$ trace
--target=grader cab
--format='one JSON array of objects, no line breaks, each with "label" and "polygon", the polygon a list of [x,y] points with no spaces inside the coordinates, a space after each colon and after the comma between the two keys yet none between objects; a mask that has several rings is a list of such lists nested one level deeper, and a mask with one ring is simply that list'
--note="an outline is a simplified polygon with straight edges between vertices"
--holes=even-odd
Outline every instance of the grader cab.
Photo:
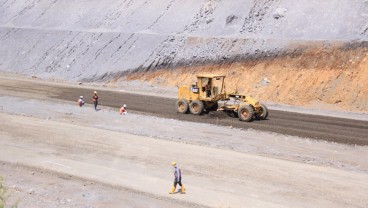
[{"label": "grader cab", "polygon": [[179,86],[178,93],[178,99],[176,103],[176,108],[179,113],[188,113],[188,111],[192,114],[199,115],[205,112],[216,111],[224,111],[229,115],[238,117],[242,121],[250,121],[255,118],[262,119],[266,119],[268,115],[267,107],[249,96],[233,93],[226,93],[225,86],[225,75],[204,74],[202,75],[197,75],[197,82],[190,86]]}]

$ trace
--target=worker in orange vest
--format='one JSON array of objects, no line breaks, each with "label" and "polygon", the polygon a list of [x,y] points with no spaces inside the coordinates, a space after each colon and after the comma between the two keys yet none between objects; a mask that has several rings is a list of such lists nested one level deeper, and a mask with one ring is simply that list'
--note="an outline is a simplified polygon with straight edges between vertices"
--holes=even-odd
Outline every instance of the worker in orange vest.
[{"label": "worker in orange vest", "polygon": [[120,109],[120,111],[119,109],[120,115],[126,115],[127,114],[127,110],[126,107],[127,107],[125,103]]}]

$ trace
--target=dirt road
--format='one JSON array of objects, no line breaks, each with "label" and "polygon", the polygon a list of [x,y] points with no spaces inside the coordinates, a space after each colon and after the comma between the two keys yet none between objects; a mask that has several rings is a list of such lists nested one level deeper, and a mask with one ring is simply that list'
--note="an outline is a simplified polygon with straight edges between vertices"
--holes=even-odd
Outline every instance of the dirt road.
[{"label": "dirt road", "polygon": [[[190,121],[214,124],[239,128],[251,128],[264,131],[269,131],[284,134],[315,139],[330,141],[341,143],[363,145],[368,145],[368,121],[362,121],[339,118],[304,114],[272,110],[270,112],[269,120],[259,121],[255,121],[250,123],[240,122],[238,119],[229,117],[222,112],[214,112],[203,116],[184,115],[176,113],[174,106],[176,100],[168,98],[132,94],[114,91],[103,90],[99,90],[100,105],[115,107],[121,107],[123,103],[128,105],[129,110],[137,111],[161,117]],[[28,95],[31,98],[37,98],[42,99],[51,98],[70,101],[75,101],[80,95],[84,96],[87,103],[91,103],[92,99],[89,99],[93,90],[92,88],[73,86],[60,85],[45,83],[22,80],[22,81],[4,78],[0,78],[0,89],[4,95],[15,95],[22,92],[22,96]]]},{"label": "dirt road", "polygon": [[[10,91],[0,87],[0,119],[4,121],[0,127],[0,175],[5,178],[4,183],[16,201],[20,199],[19,207],[120,207],[203,207],[322,207],[367,207],[368,177],[367,146],[360,146],[332,143],[252,130],[245,130],[201,123],[189,122],[138,114],[131,111],[125,116],[118,115],[117,109],[103,107],[97,112],[90,105],[80,108],[74,103],[49,97],[55,96],[57,88],[50,86],[48,92],[40,92],[30,87],[24,91]],[[173,160],[178,162],[182,168],[187,194],[168,195],[173,177],[170,164]]]},{"label": "dirt road", "polygon": [[[367,174],[333,168],[312,165],[226,150],[168,141],[97,128],[81,126],[81,123],[68,119],[63,122],[14,115],[0,114],[0,118],[7,121],[0,128],[2,133],[0,159],[10,164],[23,164],[44,169],[62,174],[121,187],[147,195],[151,199],[168,201],[165,207],[169,207],[176,200],[185,202],[179,204],[187,203],[187,207],[204,205],[214,207],[311,207],[364,207],[368,205],[365,197],[368,193],[367,186],[368,178]],[[167,195],[173,180],[170,165],[171,160],[177,160],[183,168],[184,179],[188,193],[184,195]],[[39,186],[35,186],[35,193],[44,192]],[[105,112],[96,113],[89,109],[84,109],[90,111],[92,117]],[[123,118],[120,125],[124,125]]]}]

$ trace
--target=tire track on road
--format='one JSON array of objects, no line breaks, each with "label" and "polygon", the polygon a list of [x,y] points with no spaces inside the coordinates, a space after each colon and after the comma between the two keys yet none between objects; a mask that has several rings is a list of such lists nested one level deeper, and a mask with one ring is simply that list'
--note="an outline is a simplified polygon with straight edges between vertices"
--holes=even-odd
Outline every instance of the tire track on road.
[{"label": "tire track on road", "polygon": [[[248,122],[241,122],[236,118],[228,117],[224,112],[213,112],[199,116],[177,113],[175,109],[176,99],[126,93],[106,90],[98,90],[101,105],[117,108],[120,108],[124,103],[128,105],[129,110],[160,117],[175,119],[193,122],[206,123],[245,129],[252,129],[273,132],[281,134],[303,137],[340,143],[362,145],[368,145],[368,121],[355,120],[349,119],[296,113],[274,110],[270,110],[270,115],[268,120]],[[0,79],[0,89],[10,93],[13,91],[16,92],[32,93],[32,97],[36,99],[42,95],[57,99],[75,102],[80,95],[84,95],[86,103],[92,103],[92,93],[94,89],[90,88],[83,88],[76,86],[69,86],[35,82]]]}]

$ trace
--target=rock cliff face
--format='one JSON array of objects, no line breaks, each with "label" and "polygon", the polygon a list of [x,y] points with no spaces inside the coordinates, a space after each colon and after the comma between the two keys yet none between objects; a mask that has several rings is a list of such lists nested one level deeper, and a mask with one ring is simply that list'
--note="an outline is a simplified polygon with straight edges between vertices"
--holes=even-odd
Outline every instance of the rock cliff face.
[{"label": "rock cliff face", "polygon": [[[26,1],[0,0],[0,70],[15,72],[47,78],[54,78],[71,80],[106,81],[120,78],[133,79],[137,73],[152,82],[167,75],[166,85],[178,84],[177,76],[169,76],[175,73],[180,73],[183,82],[191,82],[193,73],[208,71],[229,74],[229,87],[235,87],[250,92],[256,97],[272,101],[294,104],[302,104],[318,101],[340,105],[349,109],[368,110],[367,97],[367,85],[363,78],[367,76],[368,0],[254,0],[162,0],[158,1],[138,0],[77,0],[32,0]],[[269,80],[267,85],[257,86],[265,77]]]}]

